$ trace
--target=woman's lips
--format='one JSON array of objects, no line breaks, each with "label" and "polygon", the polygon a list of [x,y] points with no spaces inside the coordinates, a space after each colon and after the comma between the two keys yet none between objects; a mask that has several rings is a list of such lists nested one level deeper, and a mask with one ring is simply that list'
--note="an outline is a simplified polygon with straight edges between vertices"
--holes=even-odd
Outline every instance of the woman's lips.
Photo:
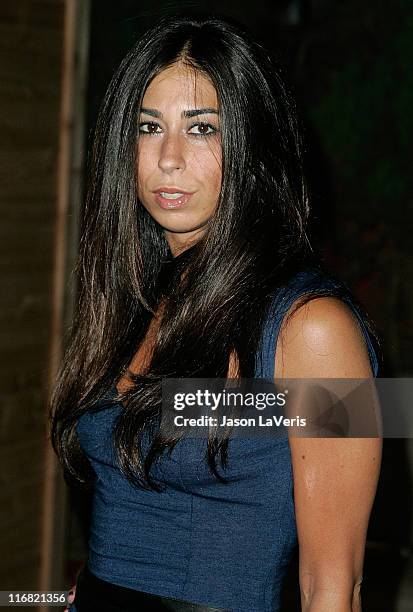
[{"label": "woman's lips", "polygon": [[160,192],[155,192],[155,201],[159,204],[161,208],[166,209],[175,209],[183,207],[190,199],[193,194],[191,193],[182,193],[178,198],[174,199],[163,197]]}]

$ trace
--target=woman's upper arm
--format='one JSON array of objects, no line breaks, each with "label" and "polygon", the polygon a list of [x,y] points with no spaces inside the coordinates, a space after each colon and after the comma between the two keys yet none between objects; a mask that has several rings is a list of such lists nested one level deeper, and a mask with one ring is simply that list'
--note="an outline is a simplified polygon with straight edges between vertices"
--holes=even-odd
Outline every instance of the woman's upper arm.
[{"label": "woman's upper arm", "polygon": [[[300,559],[300,582],[303,600],[310,601],[312,592],[337,593],[337,600],[347,598],[361,580],[366,532],[377,485],[381,459],[381,438],[324,438],[290,437],[290,443],[294,481],[294,496]],[[295,312],[281,332],[277,342],[275,376],[289,378],[366,378],[372,376],[368,352],[361,330],[351,309],[339,299],[332,297],[314,298]],[[343,604],[342,610],[349,609]]]}]

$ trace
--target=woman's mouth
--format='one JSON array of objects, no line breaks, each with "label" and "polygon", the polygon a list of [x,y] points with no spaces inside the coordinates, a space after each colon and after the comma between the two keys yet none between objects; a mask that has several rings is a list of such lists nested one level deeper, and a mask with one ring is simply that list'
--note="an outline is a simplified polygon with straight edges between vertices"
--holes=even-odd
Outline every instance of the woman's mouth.
[{"label": "woman's mouth", "polygon": [[155,193],[155,198],[158,204],[164,209],[174,209],[179,208],[185,205],[189,200],[193,194],[192,193],[178,192],[163,191],[159,191]]}]

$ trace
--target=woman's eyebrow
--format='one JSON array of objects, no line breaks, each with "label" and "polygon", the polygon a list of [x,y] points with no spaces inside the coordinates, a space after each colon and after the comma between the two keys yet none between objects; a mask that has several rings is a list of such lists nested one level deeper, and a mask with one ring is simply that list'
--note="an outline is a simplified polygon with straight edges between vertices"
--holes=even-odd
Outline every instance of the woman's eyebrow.
[{"label": "woman's eyebrow", "polygon": [[218,116],[218,111],[216,108],[208,107],[206,108],[196,109],[186,110],[181,113],[181,116],[186,118],[190,118],[198,115],[205,114],[217,114]]},{"label": "woman's eyebrow", "polygon": [[[189,118],[203,114],[218,114],[218,109],[210,107],[195,109],[191,109],[182,111],[181,116],[183,118]],[[147,114],[156,118],[162,118],[163,114],[159,111],[154,109],[145,108],[141,108],[141,113]]]}]

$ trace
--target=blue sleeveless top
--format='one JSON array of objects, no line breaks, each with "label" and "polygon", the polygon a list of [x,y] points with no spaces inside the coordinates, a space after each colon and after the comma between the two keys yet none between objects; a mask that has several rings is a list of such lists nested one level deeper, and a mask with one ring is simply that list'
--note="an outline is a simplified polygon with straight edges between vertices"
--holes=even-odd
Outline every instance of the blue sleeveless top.
[{"label": "blue sleeveless top", "polygon": [[[117,404],[96,412],[84,414],[78,421],[77,430],[79,441],[96,474],[89,545],[88,568],[100,579],[122,586],[150,593],[216,607],[236,612],[277,612],[280,608],[280,594],[284,576],[297,541],[293,494],[293,477],[288,437],[230,439],[228,451],[229,462],[224,474],[229,484],[222,484],[209,471],[205,457],[206,438],[184,438],[176,445],[171,454],[154,463],[151,472],[156,480],[167,486],[163,492],[148,491],[131,484],[120,472],[111,443],[111,433],[116,417],[123,408]],[[255,374],[257,378],[273,379],[276,341],[284,315],[295,300],[303,293],[325,288],[348,304],[357,317],[366,341],[374,376],[378,373],[378,361],[366,326],[344,285],[313,267],[299,272],[274,297],[263,329]]]}]

